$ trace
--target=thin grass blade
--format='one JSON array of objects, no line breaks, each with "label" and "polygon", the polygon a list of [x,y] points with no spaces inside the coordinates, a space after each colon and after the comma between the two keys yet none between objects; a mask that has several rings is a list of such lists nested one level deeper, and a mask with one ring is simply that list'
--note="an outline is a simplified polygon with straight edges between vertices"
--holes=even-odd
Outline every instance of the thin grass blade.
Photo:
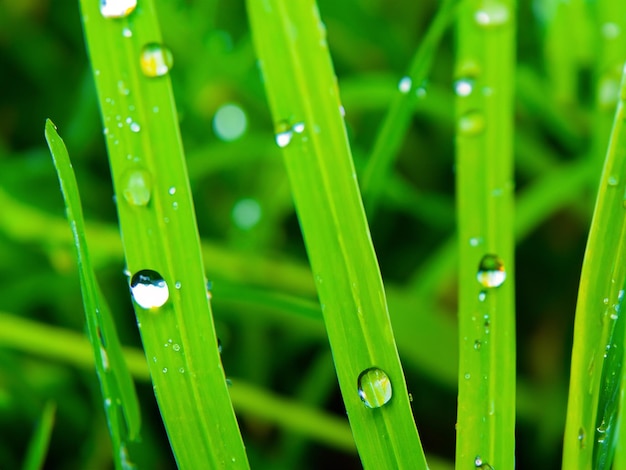
[{"label": "thin grass blade", "polygon": [[46,457],[49,447],[51,435],[54,428],[55,415],[56,411],[56,404],[51,401],[45,405],[34,433],[30,440],[22,470],[39,470],[43,468]]},{"label": "thin grass blade", "polygon": [[307,250],[312,267],[341,390],[359,454],[365,468],[427,469],[421,444],[414,424],[404,378],[391,328],[384,291],[365,216],[341,113],[339,95],[326,41],[325,29],[314,1],[270,0],[265,2],[247,1],[254,40],[276,128],[276,142],[282,149]]}]

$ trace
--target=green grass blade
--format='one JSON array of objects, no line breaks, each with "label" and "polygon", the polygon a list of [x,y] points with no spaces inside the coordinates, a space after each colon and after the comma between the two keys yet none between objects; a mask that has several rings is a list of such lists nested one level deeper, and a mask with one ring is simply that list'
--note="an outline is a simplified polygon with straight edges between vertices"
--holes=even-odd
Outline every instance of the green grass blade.
[{"label": "green grass blade", "polygon": [[472,0],[460,5],[457,29],[457,53],[455,90],[457,94],[457,152],[456,156],[459,264],[459,342],[460,348],[456,464],[459,469],[472,467],[503,469],[514,468],[515,410],[514,230],[513,213],[513,108],[515,5],[513,1],[485,2],[481,0]]},{"label": "green grass blade", "polygon": [[574,469],[591,469],[594,455],[598,455],[597,440],[603,438],[603,432],[598,431],[602,418],[598,414],[598,405],[602,410],[601,391],[603,370],[611,360],[607,354],[607,346],[611,347],[611,333],[615,328],[616,308],[623,295],[623,289],[626,279],[626,264],[622,262],[626,245],[626,214],[624,210],[624,199],[626,167],[626,139],[624,123],[625,116],[626,80],[623,74],[620,101],[618,105],[603,170],[595,209],[583,264],[576,311],[568,404],[563,454],[563,468]]},{"label": "green grass blade", "polygon": [[439,42],[454,16],[458,0],[444,0],[430,26],[421,44],[412,60],[407,73],[401,80],[398,86],[398,91],[395,95],[379,131],[370,157],[362,175],[361,181],[363,197],[368,208],[368,214],[376,207],[377,201],[388,182],[388,174],[410,124],[416,102],[420,99],[420,92],[426,92],[424,85]]},{"label": "green grass blade", "polygon": [[29,443],[24,463],[22,467],[23,470],[39,470],[43,467],[48,450],[51,436],[54,425],[56,406],[55,402],[47,402],[43,410],[35,431]]},{"label": "green grass blade", "polygon": [[[426,463],[412,415],[404,378],[391,329],[384,292],[359,192],[341,113],[336,80],[328,52],[324,28],[314,1],[293,2],[281,0],[271,0],[266,2],[251,1],[247,3],[255,43],[273,116],[277,125],[277,143],[282,147],[294,198],[316,283],[342,394],[361,459],[365,468],[425,469]],[[364,390],[377,396],[370,409],[359,396],[358,383],[362,373],[371,368],[384,371],[393,387],[392,399],[380,406],[388,397],[378,394],[387,382],[381,377],[378,390]],[[373,379],[378,372],[363,377]]]},{"label": "green grass blade", "polygon": [[[159,406],[178,465],[182,468],[218,468],[228,461],[231,468],[248,468],[247,458],[230,399],[218,350],[211,309],[207,299],[205,274],[169,75],[171,53],[163,46],[153,1],[143,0],[134,11],[124,13],[121,18],[107,18],[101,15],[99,2],[82,0],[81,5],[85,34],[102,114],[128,271],[136,281],[147,282],[145,277],[138,277],[144,269],[161,279],[147,289],[146,302],[141,301],[141,290],[135,297],[135,310]],[[151,295],[156,292],[167,294],[157,298]]]},{"label": "green grass blade", "polygon": [[[45,128],[45,134],[54,162],[66,206],[67,217],[73,234],[79,270],[80,282],[87,324],[87,328],[96,361],[96,369],[100,381],[107,419],[114,447],[116,468],[125,468],[125,450],[126,440],[135,440],[139,437],[140,415],[138,400],[132,379],[124,361],[121,348],[109,309],[100,291],[89,256],[85,234],[85,227],[78,188],[67,150],[53,123],[48,119]],[[126,427],[122,425],[120,418],[122,413],[125,419]]]}]

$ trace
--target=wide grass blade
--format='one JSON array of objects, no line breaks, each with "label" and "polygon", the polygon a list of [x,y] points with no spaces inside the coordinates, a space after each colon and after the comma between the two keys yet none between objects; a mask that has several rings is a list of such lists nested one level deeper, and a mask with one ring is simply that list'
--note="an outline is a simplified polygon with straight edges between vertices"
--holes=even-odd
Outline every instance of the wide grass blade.
[{"label": "wide grass blade", "polygon": [[[615,423],[614,416],[617,411],[617,400],[615,387],[619,387],[619,372],[616,365],[623,357],[624,338],[620,327],[621,306],[626,278],[626,263],[623,262],[626,248],[626,212],[624,208],[626,181],[626,130],[624,125],[626,98],[626,74],[622,75],[621,96],[618,104],[604,166],[583,264],[576,311],[567,416],[563,452],[563,469],[609,468],[611,462],[604,459],[612,453],[613,440],[606,437]],[[594,467],[601,461],[605,461],[602,467]],[[617,353],[611,352],[616,347]]]},{"label": "wide grass blade", "polygon": [[276,128],[276,140],[283,153],[304,238],[316,283],[341,390],[359,454],[365,468],[426,469],[426,463],[412,415],[404,378],[391,328],[383,287],[360,196],[342,117],[336,81],[327,47],[325,30],[314,1],[252,0],[247,3],[256,48]]},{"label": "wide grass blade", "polygon": [[457,50],[455,91],[457,96],[457,147],[456,155],[459,267],[459,389],[457,427],[456,468],[510,469],[515,466],[515,329],[514,308],[513,135],[514,43],[515,5],[513,1],[495,1],[471,0],[460,5],[457,28]]},{"label": "wide grass blade", "polygon": [[247,458],[230,399],[218,350],[211,309],[207,298],[205,274],[169,75],[172,64],[171,52],[162,43],[153,0],[144,0],[126,9],[112,10],[103,8],[116,3],[81,0],[81,6],[87,44],[94,73],[114,183],[127,267],[135,302],[135,310],[159,406],[178,465],[182,468],[221,468],[226,461],[231,468],[248,468]]},{"label": "wide grass blade", "polygon": [[54,421],[56,409],[56,404],[53,402],[48,402],[44,407],[41,416],[34,433],[30,440],[22,470],[38,470],[43,468],[46,456],[48,452],[51,435],[54,427]]},{"label": "wide grass blade", "polygon": [[[126,440],[135,440],[139,437],[140,419],[139,405],[133,382],[123,357],[121,347],[109,309],[100,291],[90,259],[85,236],[85,227],[78,188],[66,147],[51,120],[46,120],[45,135],[54,161],[66,206],[67,217],[73,234],[78,263],[80,282],[87,324],[87,328],[96,361],[96,369],[100,381],[107,419],[113,443],[116,468],[125,468],[127,464]],[[125,427],[121,421],[122,413],[125,419]]]}]

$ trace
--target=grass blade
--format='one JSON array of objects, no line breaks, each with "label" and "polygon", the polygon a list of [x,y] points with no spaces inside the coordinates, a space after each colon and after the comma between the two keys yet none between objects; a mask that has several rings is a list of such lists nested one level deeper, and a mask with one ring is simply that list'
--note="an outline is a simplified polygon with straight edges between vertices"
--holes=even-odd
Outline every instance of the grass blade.
[{"label": "grass blade", "polygon": [[217,468],[229,461],[231,468],[248,468],[247,458],[230,399],[218,350],[211,309],[207,299],[205,273],[170,81],[171,53],[162,43],[153,0],[138,2],[136,9],[124,11],[116,18],[101,13],[98,2],[82,0],[81,7],[86,37],[103,119],[127,266],[135,289],[135,310],[159,406],[178,465],[182,468]]},{"label": "grass blade", "polygon": [[513,139],[514,25],[515,6],[512,1],[485,2],[481,0],[466,2],[460,6],[457,29],[457,54],[455,90],[457,94],[457,151],[456,155],[459,264],[459,337],[460,351],[456,462],[457,468],[514,468],[515,416],[515,333],[514,306]]},{"label": "grass blade", "polygon": [[39,470],[43,467],[48,450],[51,436],[53,430],[56,408],[55,402],[48,402],[44,408],[40,420],[30,441],[25,460],[22,469],[25,470]]},{"label": "grass blade", "polygon": [[[45,135],[52,155],[66,205],[67,217],[71,227],[77,255],[81,288],[87,324],[87,328],[96,361],[96,369],[100,381],[107,419],[113,443],[116,468],[126,468],[127,462],[126,440],[135,440],[139,437],[140,415],[138,400],[132,379],[125,363],[120,345],[110,312],[99,289],[88,251],[85,235],[85,227],[78,188],[66,148],[53,123],[47,119],[45,130]],[[121,413],[125,417],[126,428],[121,423]]]},{"label": "grass blade", "polygon": [[[602,423],[604,410],[607,394],[601,399],[602,378],[605,370],[613,360],[606,352],[612,348],[611,331],[618,331],[615,321],[621,313],[618,307],[621,300],[626,279],[626,265],[622,262],[626,245],[626,214],[624,210],[624,195],[626,168],[626,139],[624,123],[625,113],[626,81],[624,73],[622,78],[621,95],[616,112],[611,136],[606,156],[583,264],[576,312],[568,404],[563,454],[563,468],[574,469],[592,468],[594,457],[600,455],[596,441],[605,439],[606,430]],[[623,344],[623,336],[616,344]]]},{"label": "grass blade", "polygon": [[[247,2],[256,49],[259,56],[271,109],[277,125],[277,144],[282,147],[296,207],[314,274],[341,390],[359,453],[365,468],[426,469],[426,462],[412,416],[405,382],[389,320],[384,292],[359,192],[341,113],[336,80],[328,52],[324,28],[314,1],[293,2],[282,0],[272,0],[264,2],[252,1]],[[389,380],[394,390],[391,399],[385,394]],[[359,397],[359,378],[361,382],[364,401]],[[375,389],[366,388],[369,381]]]}]

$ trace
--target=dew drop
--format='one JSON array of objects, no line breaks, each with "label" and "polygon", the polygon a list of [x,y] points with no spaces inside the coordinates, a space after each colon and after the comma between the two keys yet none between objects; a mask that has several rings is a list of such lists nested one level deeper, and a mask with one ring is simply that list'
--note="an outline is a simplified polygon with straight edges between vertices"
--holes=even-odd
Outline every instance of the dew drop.
[{"label": "dew drop", "polygon": [[183,374],[185,372],[184,367],[183,369],[182,367],[178,369],[179,373]]},{"label": "dew drop", "polygon": [[411,90],[412,86],[412,80],[409,76],[405,76],[403,77],[402,77],[398,84],[398,89],[401,93],[405,94],[409,92]]},{"label": "dew drop", "polygon": [[465,114],[458,119],[457,128],[458,132],[464,135],[469,136],[474,136],[480,134],[484,130],[485,124],[485,120],[483,116],[480,112],[476,111],[470,111]]},{"label": "dew drop", "polygon": [[468,380],[471,378],[471,374],[470,373],[466,373],[464,376],[465,379]]},{"label": "dew drop", "polygon": [[236,104],[228,103],[220,107],[216,112],[213,121],[213,129],[218,138],[227,142],[233,141],[241,137],[245,132],[247,128],[247,119],[246,114],[242,108]]},{"label": "dew drop", "polygon": [[614,187],[618,185],[619,183],[619,179],[617,176],[613,175],[611,175],[610,177],[609,175],[607,182],[609,186]]},{"label": "dew drop", "polygon": [[497,255],[491,254],[486,254],[481,260],[478,267],[477,276],[478,283],[487,288],[493,288],[501,286],[504,282],[506,278],[506,273],[503,262]]},{"label": "dew drop", "polygon": [[584,448],[585,444],[585,432],[583,428],[581,427],[580,426],[577,438],[579,446],[581,449]]},{"label": "dew drop", "polygon": [[166,282],[160,274],[152,270],[141,270],[134,274],[131,280],[130,287],[132,295],[136,303],[141,307],[145,309],[152,309],[162,307],[169,298],[169,290]]},{"label": "dew drop", "polygon": [[145,45],[141,53],[140,64],[142,71],[147,77],[158,77],[166,75],[172,67],[173,63],[173,57],[171,51],[166,47],[157,43],[150,43]]},{"label": "dew drop", "polygon": [[454,87],[456,95],[460,97],[467,97],[472,93],[474,85],[474,80],[467,78],[461,78],[454,83]]},{"label": "dew drop", "polygon": [[482,345],[481,341],[480,340],[476,340],[474,343],[474,349],[476,350],[480,350]]},{"label": "dew drop", "polygon": [[168,189],[168,194],[170,195],[174,195],[176,192],[176,188],[177,187],[173,186]]},{"label": "dew drop", "polygon": [[100,12],[104,18],[121,18],[126,17],[132,13],[135,9],[137,4],[137,0],[100,0]]},{"label": "dew drop", "polygon": [[165,366],[162,370],[162,371],[164,374],[168,372],[168,370]]},{"label": "dew drop", "polygon": [[180,281],[176,281],[175,286],[176,289],[180,289],[182,285]]},{"label": "dew drop", "polygon": [[478,299],[480,302],[484,302],[487,294],[485,290],[482,290],[479,292]]},{"label": "dew drop", "polygon": [[305,126],[304,122],[297,122],[299,123],[295,123],[292,128],[295,133],[301,134],[305,130]]},{"label": "dew drop", "polygon": [[132,37],[132,32],[129,28],[125,27],[122,32],[123,36],[127,38]]},{"label": "dew drop", "polygon": [[152,187],[152,179],[149,173],[145,170],[136,168],[127,171],[122,178],[123,184],[123,191],[124,199],[130,204],[136,206],[145,206],[150,202]]},{"label": "dew drop", "polygon": [[280,121],[276,127],[275,140],[277,145],[281,148],[285,148],[291,142],[293,135],[293,130],[287,121]]},{"label": "dew drop", "polygon": [[505,24],[509,21],[509,9],[503,4],[494,0],[484,0],[481,9],[476,11],[474,18],[478,25],[485,28],[491,28],[501,26]]},{"label": "dew drop", "polygon": [[384,371],[378,368],[374,367],[365,370],[360,374],[357,381],[358,387],[358,393],[360,398],[368,408],[377,408],[381,407],[389,402],[392,396],[392,387],[390,379]]},{"label": "dew drop", "polygon": [[135,122],[131,122],[130,125],[130,130],[135,133],[138,133],[141,129],[140,125],[139,124]]},{"label": "dew drop", "polygon": [[176,344],[173,344],[172,348],[175,352],[179,352],[181,348],[179,344],[175,343]]}]

